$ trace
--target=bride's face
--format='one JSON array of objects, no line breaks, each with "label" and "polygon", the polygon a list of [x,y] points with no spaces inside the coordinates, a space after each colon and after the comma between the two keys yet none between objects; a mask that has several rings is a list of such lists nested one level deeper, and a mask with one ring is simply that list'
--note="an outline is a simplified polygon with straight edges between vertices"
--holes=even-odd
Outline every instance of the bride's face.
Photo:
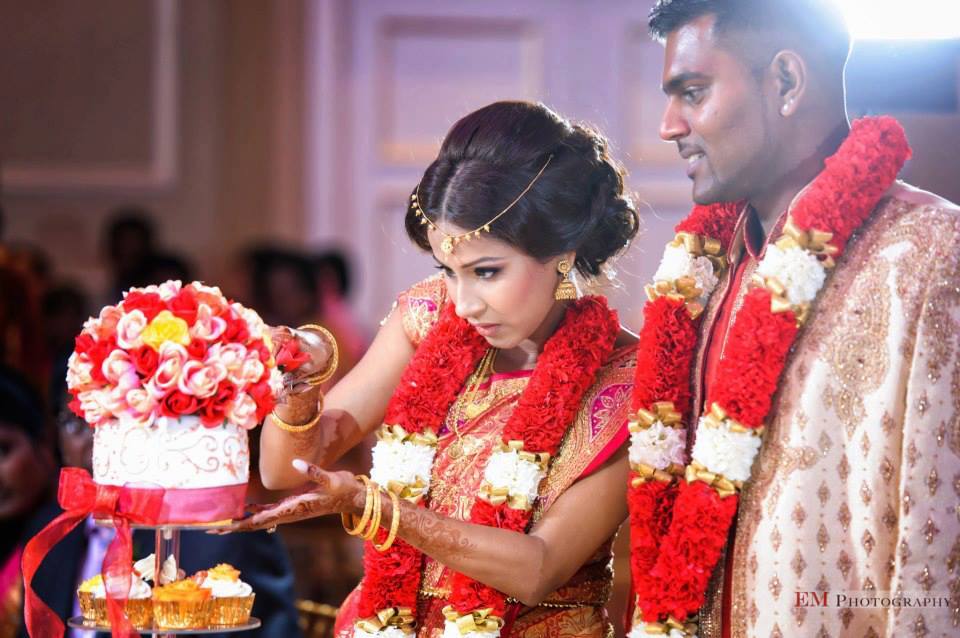
[{"label": "bride's face", "polygon": [[[428,236],[437,266],[444,274],[449,298],[455,305],[457,315],[469,321],[491,346],[504,350],[514,348],[526,341],[532,341],[540,347],[554,330],[563,309],[553,297],[559,280],[557,265],[561,258],[566,258],[572,263],[573,255],[562,255],[542,262],[501,241],[483,233],[457,245],[452,253],[446,254],[441,250],[442,234],[430,229]],[[452,235],[462,234],[465,230],[447,225],[442,230]]]}]

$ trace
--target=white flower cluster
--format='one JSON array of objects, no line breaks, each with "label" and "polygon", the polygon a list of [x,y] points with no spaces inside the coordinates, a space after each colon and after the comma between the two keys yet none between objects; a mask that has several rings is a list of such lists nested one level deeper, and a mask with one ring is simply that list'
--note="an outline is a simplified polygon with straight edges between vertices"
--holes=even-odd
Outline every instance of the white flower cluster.
[{"label": "white flower cluster", "polygon": [[631,465],[645,464],[659,470],[665,470],[670,464],[685,465],[685,452],[686,436],[683,430],[667,426],[660,421],[656,421],[648,428],[631,432],[630,436],[629,459]]},{"label": "white flower cluster", "polygon": [[774,277],[785,287],[788,300],[791,304],[796,305],[811,302],[816,296],[826,279],[826,270],[815,255],[798,246],[782,249],[774,244],[767,246],[765,254],[758,267],[756,272],[765,277]]},{"label": "white flower cluster", "polygon": [[490,631],[484,631],[480,632],[476,631],[471,631],[464,634],[461,633],[456,623],[449,620],[445,620],[442,638],[498,638],[500,635],[500,630]]},{"label": "white flower cluster", "polygon": [[507,451],[497,451],[492,454],[485,469],[484,476],[484,481],[496,489],[507,489],[510,497],[526,497],[528,503],[532,503],[536,500],[539,490],[539,485],[545,474],[538,464],[521,458],[517,452],[513,450]]},{"label": "white flower cluster", "polygon": [[[650,638],[651,634],[646,631],[647,627],[647,623],[640,622],[634,625],[628,634],[628,638]],[[658,634],[669,638],[698,638],[695,634],[691,635],[684,631],[672,627],[666,634]]]},{"label": "white flower cluster", "polygon": [[734,432],[725,427],[710,427],[705,424],[705,419],[701,418],[697,431],[695,444],[692,453],[693,459],[701,464],[711,472],[721,475],[731,481],[745,481],[749,479],[752,464],[761,444],[761,438],[748,432]]},{"label": "white flower cluster", "polygon": [[654,276],[654,281],[664,281],[673,282],[684,277],[691,277],[696,281],[696,285],[702,292],[699,302],[704,303],[716,286],[718,282],[712,262],[706,257],[696,257],[689,253],[683,245],[677,246],[668,244],[664,252],[662,259]]},{"label": "white flower cluster", "polygon": [[372,451],[373,462],[370,476],[372,481],[381,486],[386,486],[391,480],[408,485],[416,484],[419,478],[423,485],[429,488],[432,467],[436,450],[434,446],[393,439],[384,439],[377,442]]},{"label": "white flower cluster", "polygon": [[403,632],[403,630],[395,626],[388,626],[381,629],[375,633],[368,632],[355,625],[354,629],[353,638],[411,638],[411,636]]}]

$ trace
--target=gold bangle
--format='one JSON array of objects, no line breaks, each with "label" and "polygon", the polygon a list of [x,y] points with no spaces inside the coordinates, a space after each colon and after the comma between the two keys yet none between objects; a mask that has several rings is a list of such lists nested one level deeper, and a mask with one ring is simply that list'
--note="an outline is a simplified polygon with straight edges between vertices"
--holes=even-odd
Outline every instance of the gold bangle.
[{"label": "gold bangle", "polygon": [[380,488],[376,483],[373,483],[374,494],[373,503],[373,515],[368,529],[363,535],[364,540],[373,542],[379,530],[382,513],[382,508]]},{"label": "gold bangle", "polygon": [[356,518],[351,514],[341,513],[341,518],[344,529],[350,536],[360,536],[370,519],[371,514],[373,510],[372,495],[373,488],[372,483],[364,474],[357,477],[364,483],[366,492],[364,509],[361,517],[359,523],[355,523],[355,527],[351,530],[349,526],[352,520],[348,521],[348,516],[351,520]]},{"label": "gold bangle", "polygon": [[317,414],[304,424],[291,424],[285,421],[278,416],[275,409],[269,414],[274,420],[275,425],[282,430],[293,433],[301,433],[312,429],[319,421],[322,415],[324,402],[323,401],[323,395],[321,394],[318,399]]},{"label": "gold bangle", "polygon": [[392,508],[392,517],[390,529],[387,537],[381,545],[377,545],[374,541],[373,545],[376,550],[380,552],[384,552],[392,546],[396,538],[398,532],[400,520],[400,504],[398,496],[393,492],[388,490],[388,494],[391,500]]},{"label": "gold bangle", "polygon": [[339,351],[336,339],[330,331],[320,325],[314,324],[305,324],[298,327],[297,330],[308,330],[318,332],[326,339],[332,350],[330,358],[326,367],[323,371],[307,377],[304,381],[311,385],[320,385],[334,376],[339,364]]}]

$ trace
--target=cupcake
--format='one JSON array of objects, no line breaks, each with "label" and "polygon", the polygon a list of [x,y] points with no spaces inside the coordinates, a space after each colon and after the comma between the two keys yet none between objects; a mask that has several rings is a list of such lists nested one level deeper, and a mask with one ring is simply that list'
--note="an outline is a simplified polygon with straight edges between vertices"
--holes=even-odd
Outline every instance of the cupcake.
[{"label": "cupcake", "polygon": [[193,577],[199,582],[201,587],[209,589],[212,593],[213,606],[210,621],[210,625],[227,626],[233,626],[243,624],[249,620],[255,596],[250,585],[240,580],[240,572],[229,564],[220,564],[209,570],[199,572]]},{"label": "cupcake", "polygon": [[[98,574],[82,583],[78,589],[78,595],[81,611],[85,620],[90,621],[100,626],[109,626],[105,585],[102,576]],[[149,627],[152,623],[151,587],[135,572],[131,574],[131,585],[125,605],[125,611],[132,624],[136,627]]]},{"label": "cupcake", "polygon": [[211,590],[200,586],[195,579],[186,579],[153,588],[153,613],[156,626],[163,629],[193,629],[204,628],[208,626],[212,607]]}]

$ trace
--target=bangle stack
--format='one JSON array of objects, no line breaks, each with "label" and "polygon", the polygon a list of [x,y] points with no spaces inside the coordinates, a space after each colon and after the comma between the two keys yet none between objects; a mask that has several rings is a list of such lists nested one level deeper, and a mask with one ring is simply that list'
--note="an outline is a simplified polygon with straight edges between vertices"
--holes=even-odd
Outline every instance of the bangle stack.
[{"label": "bangle stack", "polygon": [[336,339],[330,331],[320,325],[314,324],[305,324],[298,327],[297,330],[306,330],[318,333],[327,341],[332,350],[328,363],[324,370],[313,374],[303,379],[302,381],[312,386],[321,385],[334,376],[339,364],[339,351]]},{"label": "bangle stack", "polygon": [[346,532],[353,536],[358,536],[371,543],[376,550],[382,552],[386,551],[393,545],[399,529],[400,515],[400,506],[399,499],[395,493],[388,491],[387,493],[392,503],[392,516],[390,528],[387,537],[382,544],[376,544],[375,539],[380,527],[382,516],[382,501],[380,487],[363,474],[356,477],[364,483],[366,492],[364,510],[358,522],[353,514],[341,513],[342,524]]},{"label": "bangle stack", "polygon": [[301,424],[291,424],[282,419],[277,415],[276,410],[272,411],[270,415],[274,421],[275,425],[282,430],[292,433],[300,433],[305,432],[313,428],[319,421],[322,415],[323,409],[323,397],[322,393],[318,399],[317,411],[314,417],[305,423]]}]

